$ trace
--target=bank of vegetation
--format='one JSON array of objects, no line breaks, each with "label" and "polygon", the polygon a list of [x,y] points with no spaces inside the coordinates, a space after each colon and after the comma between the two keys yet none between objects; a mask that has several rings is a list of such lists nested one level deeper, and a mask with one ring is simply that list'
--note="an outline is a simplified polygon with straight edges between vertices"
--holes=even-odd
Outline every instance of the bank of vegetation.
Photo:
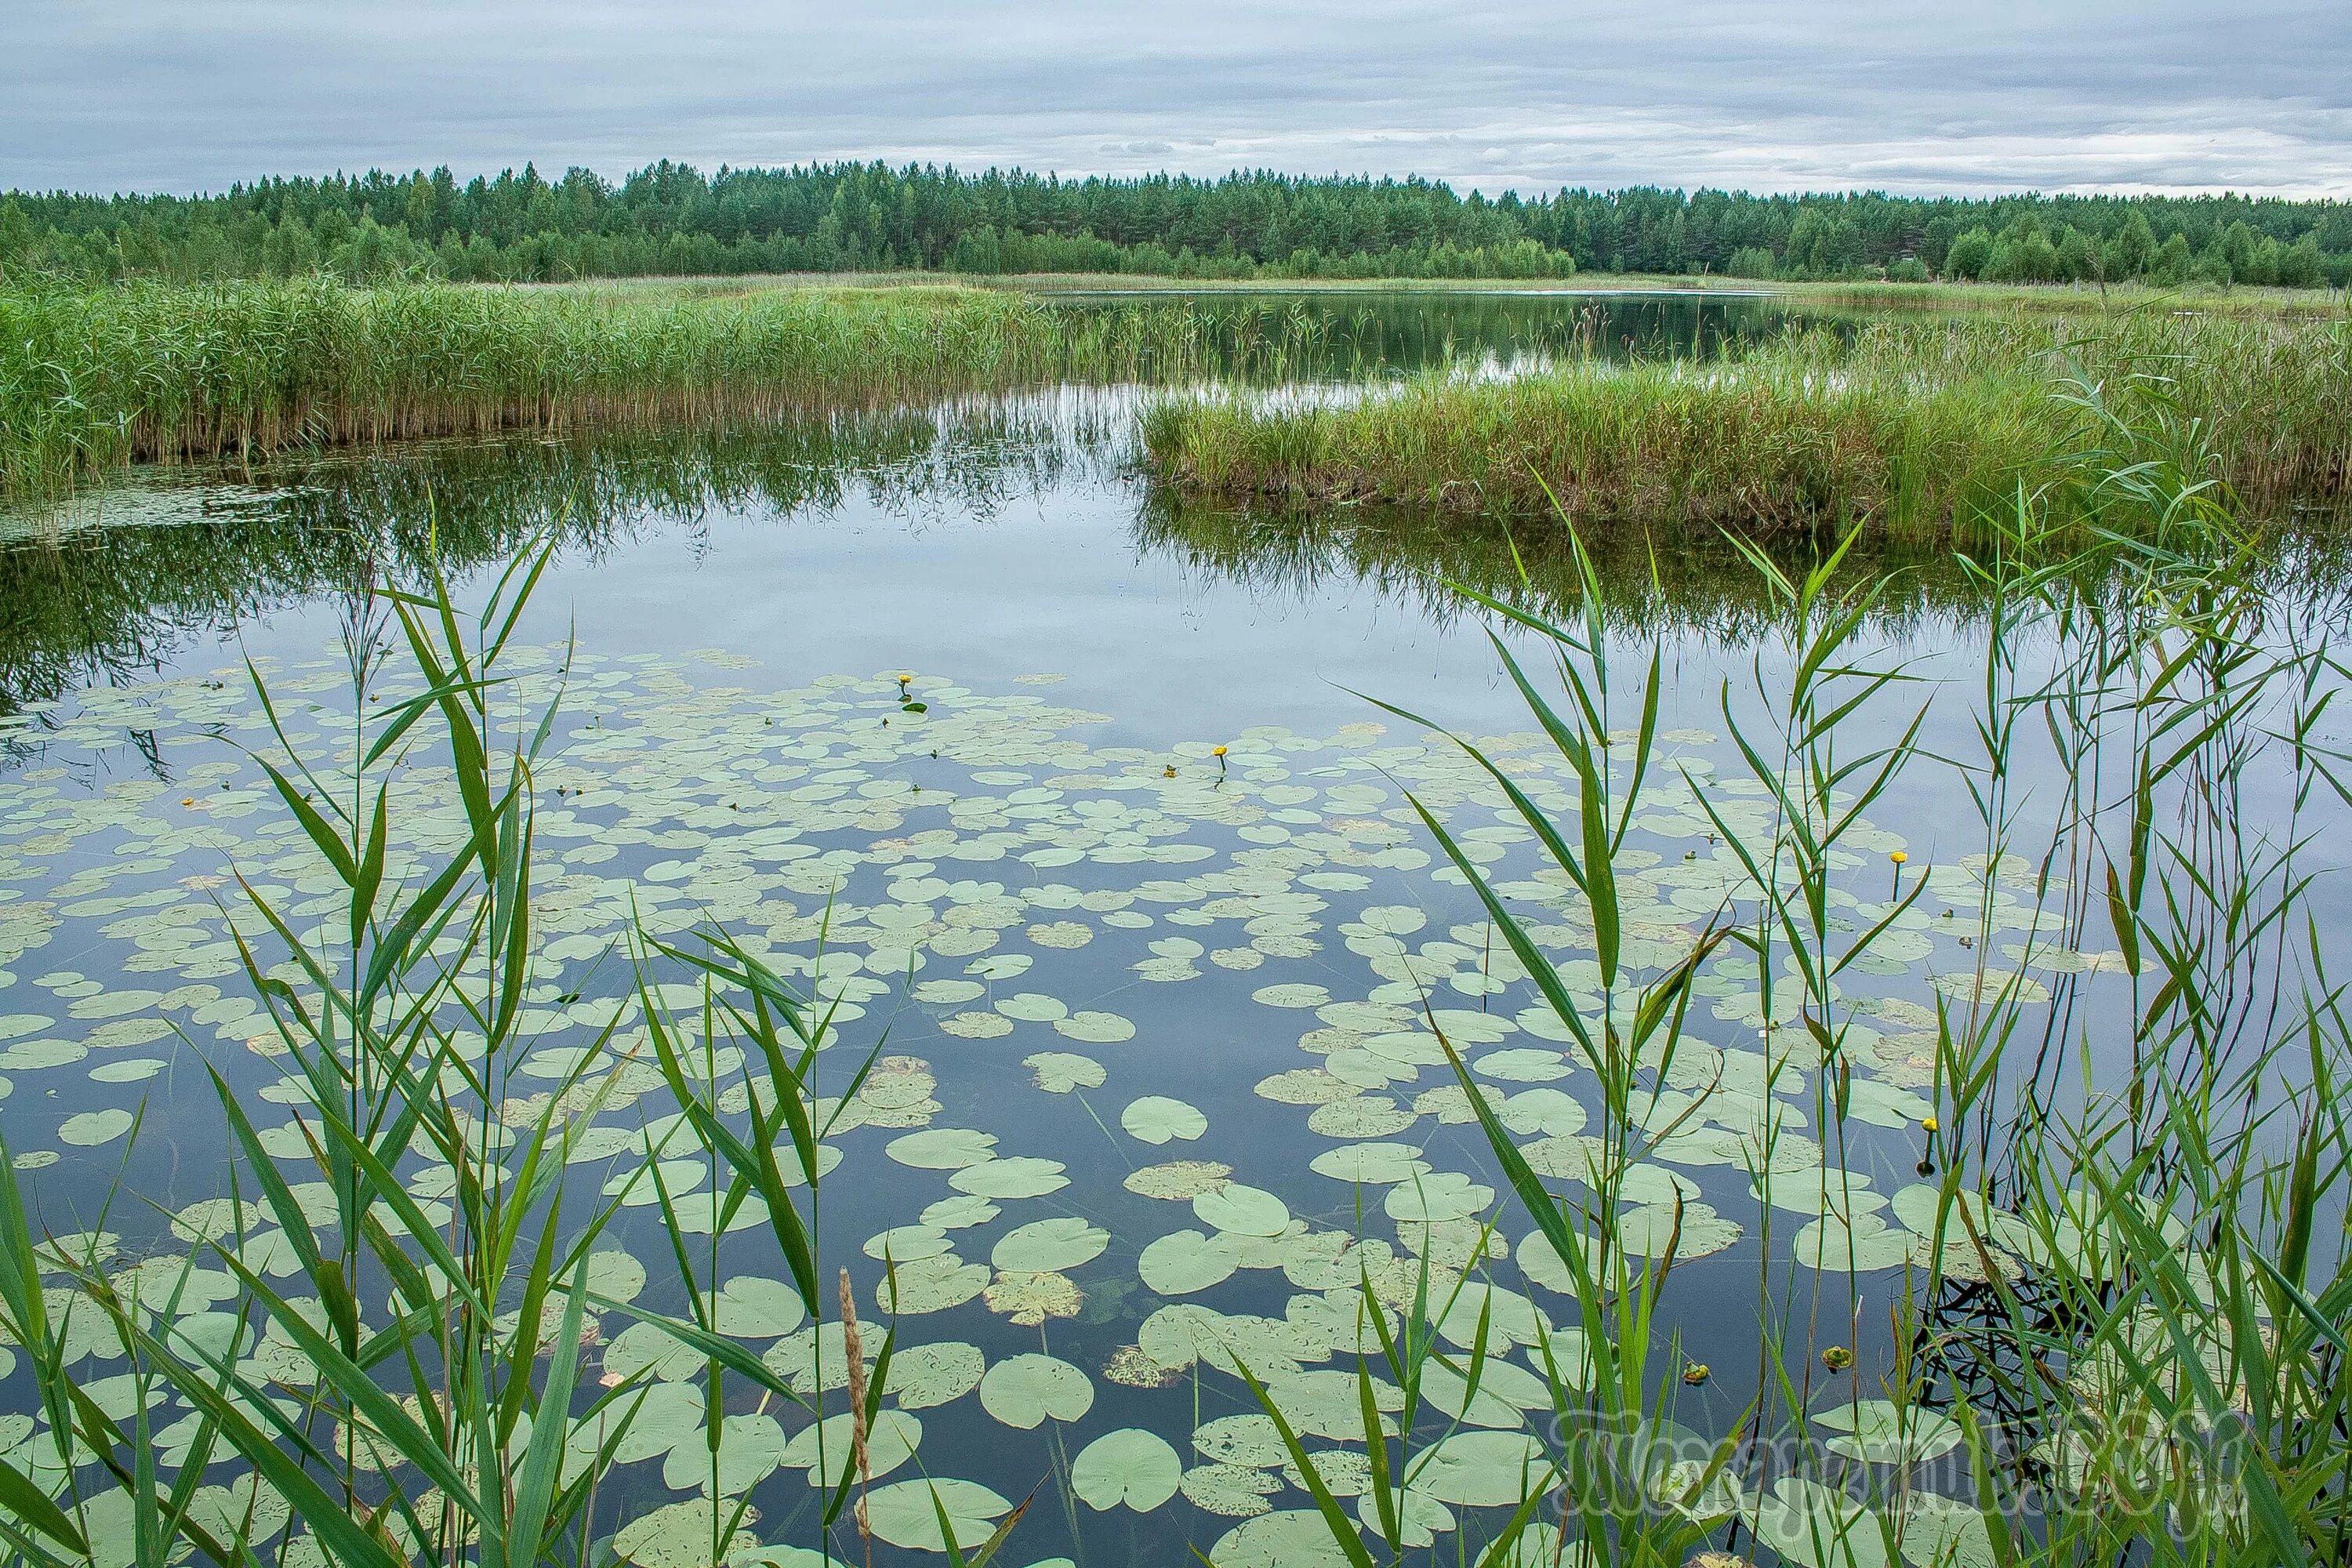
[{"label": "bank of vegetation", "polygon": [[1994,281],[2344,287],[2352,275],[2352,205],[2232,196],[1908,198],[1871,192],[1779,195],[1646,188],[1487,196],[1424,180],[1238,173],[1214,181],[1169,175],[1068,181],[1025,173],[856,163],[703,173],[665,160],[613,183],[582,168],[548,181],[532,168],[461,182],[448,170],[253,182],[196,197],[16,192],[0,196],[0,269],[100,279],[297,277],[320,268],[355,282],[403,278],[511,281],[631,276],[923,268],[980,275],[1092,272],[1202,279],[1416,278],[1541,279],[1591,272],[1787,279],[1961,279]]},{"label": "bank of vegetation", "polygon": [[179,287],[153,282],[0,290],[0,497],[56,498],[95,474],[138,461],[256,457],[287,448],[531,428],[548,430],[743,416],[811,406],[871,405],[1048,380],[1187,376],[1258,365],[1276,372],[1320,331],[1313,320],[1260,308],[1202,311],[1176,302],[1112,311],[1066,310],[1022,294],[960,287],[766,289],[729,298],[671,290],[482,289],[428,284],[356,289],[317,277]]},{"label": "bank of vegetation", "polygon": [[[1360,395],[1318,401],[1225,389],[1168,395],[1146,410],[1141,445],[1150,472],[1178,493],[1228,501],[1395,502],[1456,510],[1541,512],[1557,503],[1571,516],[1642,523],[1706,522],[1804,526],[1860,521],[1924,533],[1964,532],[2024,491],[2043,491],[2074,458],[2085,400],[2101,394],[2133,400],[2139,416],[2197,438],[2245,504],[2267,513],[2303,503],[2340,506],[2352,476],[2352,329],[2341,321],[2294,323],[2135,311],[2087,321],[2017,313],[1932,321],[1879,319],[1843,334],[1818,331],[1728,349],[1714,358],[1621,365],[1568,360],[1541,374],[1499,380],[1439,371]],[[2075,391],[2052,398],[2053,378]]]}]

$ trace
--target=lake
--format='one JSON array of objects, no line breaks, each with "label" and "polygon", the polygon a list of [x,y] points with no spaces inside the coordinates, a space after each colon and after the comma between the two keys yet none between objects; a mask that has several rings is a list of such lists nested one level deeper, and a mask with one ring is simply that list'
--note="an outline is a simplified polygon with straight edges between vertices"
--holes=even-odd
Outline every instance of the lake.
[{"label": "lake", "polygon": [[[296,1261],[277,1225],[230,1212],[215,1071],[293,1179],[307,1169],[301,1105],[227,928],[259,936],[236,876],[306,931],[332,927],[340,886],[254,760],[278,750],[245,661],[268,683],[285,737],[332,778],[362,713],[417,690],[369,572],[412,584],[436,556],[468,607],[531,538],[556,541],[491,694],[504,745],[562,697],[530,786],[539,865],[524,1050],[494,1066],[503,1126],[522,1125],[560,1085],[577,1124],[566,1202],[620,1199],[596,1263],[598,1288],[663,1313],[685,1310],[660,1215],[670,1199],[741,1341],[807,1387],[841,1385],[844,1351],[808,1324],[756,1213],[714,1240],[710,1173],[684,1145],[630,980],[629,936],[724,928],[838,1006],[814,1087],[831,1098],[875,1064],[824,1139],[819,1273],[848,1269],[869,1328],[898,1306],[894,1372],[874,1453],[876,1561],[919,1561],[940,1530],[913,1478],[950,1480],[958,1521],[992,1521],[1033,1499],[1001,1561],[1234,1564],[1339,1561],[1233,1356],[1264,1377],[1345,1500],[1367,1486],[1357,1402],[1358,1282],[1394,1303],[1470,1281],[1438,1329],[1449,1357],[1484,1337],[1494,1364],[1475,1395],[1437,1375],[1418,1430],[1440,1449],[1410,1515],[1438,1553],[1476,1552],[1508,1513],[1520,1461],[1558,1438],[1540,1373],[1582,1352],[1565,1273],[1511,1196],[1441,1034],[1556,1191],[1573,1193],[1603,1118],[1591,1067],[1420,810],[1440,818],[1589,1009],[1601,1008],[1598,935],[1580,892],[1450,730],[1571,826],[1579,788],[1504,668],[1505,648],[1557,700],[1547,642],[1461,595],[1463,586],[1578,623],[1576,564],[1559,529],[1380,511],[1217,513],[1154,496],[1130,466],[1136,387],[1070,387],[710,429],[438,444],[283,461],[254,474],[149,472],[15,530],[0,564],[1,1133],[42,1219],[120,1268],[218,1240],[279,1281]],[[2043,878],[2035,840],[1990,841],[1978,717],[1992,666],[1982,584],[1942,553],[1864,542],[1847,570],[1885,583],[1843,658],[1899,675],[1842,729],[1854,752],[1912,739],[1917,753],[1839,841],[1822,916],[1847,933],[1885,925],[1866,960],[1839,974],[1849,1067],[1833,1086],[1807,1054],[1794,966],[1724,946],[1695,981],[1679,1052],[1652,1083],[1622,1245],[1675,1259],[1655,1341],[1708,1373],[1673,1395],[1672,1421],[1707,1440],[1734,1434],[1759,1389],[1759,1331],[1850,1346],[1865,1382],[1902,1358],[1888,1313],[1919,1250],[1922,1121],[1937,1109],[1937,1009],[2009,985],[2057,1106],[2078,1095],[2066,1052],[2105,1062],[2130,1044],[2130,976],[2090,887]],[[1762,570],[1726,539],[1594,539],[1592,571],[1614,613],[1612,766],[1625,784],[1653,648],[1659,663],[1647,777],[1615,857],[1628,973],[1664,975],[1712,929],[1757,921],[1735,838],[1771,841],[1780,806],[1738,740],[1780,756],[1780,700],[1798,663]],[[1454,361],[1498,374],[1552,352],[1664,355],[1788,325],[1764,300],[1570,294],[1284,296],[1267,308],[1325,316],[1324,353],[1281,374],[1310,386]],[[651,1374],[646,1432],[670,1440],[622,1471],[597,1527],[650,1568],[685,1562],[706,1471],[704,1360],[614,1309],[592,1315],[589,1379]],[[764,1542],[817,1544],[809,1417],[736,1390],[720,1453]],[[391,874],[417,880],[467,839],[443,754],[424,749],[394,791]],[[2297,559],[2279,567],[2277,643],[2325,636],[2341,615],[2340,580]],[[2044,840],[2075,806],[2032,734],[2002,808]],[[2244,782],[2240,814],[2336,833],[2342,807],[2269,773]],[[34,1452],[29,1371],[7,1359],[0,1436]],[[2063,639],[2030,626],[2016,643],[2021,688],[2051,678]],[[424,1157],[401,1173],[422,1203],[447,1200],[446,1169]],[[654,958],[652,998],[694,1013],[683,970]],[[347,638],[393,649],[355,700]],[[1784,540],[1770,558],[1801,576],[1814,545]],[[2334,883],[2311,895],[2342,930]]]}]

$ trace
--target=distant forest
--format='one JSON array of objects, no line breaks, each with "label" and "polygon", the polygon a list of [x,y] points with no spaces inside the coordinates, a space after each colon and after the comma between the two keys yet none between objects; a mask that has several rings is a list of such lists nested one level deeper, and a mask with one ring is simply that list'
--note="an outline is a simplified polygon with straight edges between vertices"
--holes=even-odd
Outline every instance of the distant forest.
[{"label": "distant forest", "polygon": [[352,279],[558,280],[590,277],[923,268],[961,273],[1105,272],[1213,279],[1557,278],[1580,271],[1718,275],[1759,279],[2208,283],[2345,288],[2352,279],[2352,203],[2222,196],[2008,196],[1975,200],[1861,194],[1772,196],[1646,188],[1491,198],[1426,181],[1238,173],[1215,180],[1174,176],[1072,180],[1024,174],[856,163],[705,174],[665,160],[614,184],[578,168],[550,183],[531,168],[460,183],[449,171],[265,180],[200,197],[15,192],[0,198],[0,269],[14,277],[209,279],[330,272]]}]

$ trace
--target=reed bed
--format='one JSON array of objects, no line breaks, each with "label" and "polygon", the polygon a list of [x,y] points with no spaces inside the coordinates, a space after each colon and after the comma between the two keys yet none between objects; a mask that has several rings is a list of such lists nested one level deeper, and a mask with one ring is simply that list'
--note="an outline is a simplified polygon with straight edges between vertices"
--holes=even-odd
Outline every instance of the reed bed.
[{"label": "reed bed", "polygon": [[[1863,518],[1925,534],[1965,531],[2024,489],[2040,491],[2065,472],[2083,438],[2082,395],[2104,388],[2130,396],[2149,420],[2194,428],[2237,494],[2260,511],[2306,500],[2340,503],[2352,470],[2352,331],[2344,321],[2295,324],[2135,312],[2079,321],[2021,314],[1947,321],[1868,321],[1850,334],[1812,331],[1701,360],[1618,367],[1578,360],[1507,381],[1437,372],[1352,401],[1297,402],[1221,389],[1160,399],[1143,416],[1143,448],[1150,472],[1181,493],[1227,500],[1403,502],[1461,510],[1543,511],[1556,500],[1569,515],[1646,524],[1696,521],[1810,527]],[[2047,395],[2053,374],[2077,390],[2070,398]]]},{"label": "reed bed", "polygon": [[1270,311],[1158,305],[1117,311],[1070,310],[1026,296],[970,288],[781,289],[729,297],[593,289],[421,286],[365,289],[308,279],[181,288],[152,283],[0,294],[0,497],[57,497],[101,471],[141,461],[257,457],[294,447],[347,445],[519,429],[556,430],[749,417],[819,406],[868,406],[1046,380],[1199,374],[1213,367],[1280,366],[1317,330],[1307,320]]}]

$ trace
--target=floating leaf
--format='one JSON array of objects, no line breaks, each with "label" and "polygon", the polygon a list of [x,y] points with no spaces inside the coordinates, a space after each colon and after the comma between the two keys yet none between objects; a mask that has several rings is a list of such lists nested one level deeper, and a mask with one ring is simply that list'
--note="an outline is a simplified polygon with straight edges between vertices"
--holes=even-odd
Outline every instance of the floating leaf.
[{"label": "floating leaf", "polygon": [[1175,1449],[1158,1435],[1131,1426],[1108,1433],[1088,1444],[1073,1460],[1070,1474],[1071,1487],[1079,1498],[1097,1511],[1123,1506],[1146,1513],[1165,1504],[1176,1492],[1182,1476],[1182,1463]]},{"label": "floating leaf", "polygon": [[1188,1201],[1203,1193],[1220,1190],[1231,1177],[1232,1167],[1218,1162],[1182,1160],[1143,1167],[1130,1173],[1123,1184],[1129,1191],[1144,1196],[1172,1201]]},{"label": "floating leaf", "polygon": [[991,1258],[998,1269],[1040,1271],[1065,1270],[1084,1265],[1100,1256],[1109,1244],[1109,1233],[1079,1216],[1058,1216],[1017,1226],[997,1241]]},{"label": "floating leaf", "polygon": [[1082,1369],[1051,1355],[1030,1352],[1006,1358],[990,1365],[978,1388],[982,1404],[992,1417],[1008,1426],[1031,1430],[1049,1418],[1065,1423],[1081,1418],[1094,1403],[1093,1386]]},{"label": "floating leaf", "polygon": [[[780,1448],[778,1463],[784,1468],[806,1470],[811,1487],[825,1488],[836,1483],[850,1455],[856,1425],[852,1413],[844,1411],[799,1430]],[[910,1460],[920,1442],[924,1426],[919,1419],[900,1410],[878,1412],[868,1434],[870,1472],[877,1478],[889,1473]],[[692,1453],[697,1446],[688,1444],[677,1452]],[[894,1382],[898,1364],[894,1356]]]},{"label": "floating leaf", "polygon": [[79,1113],[66,1119],[59,1126],[58,1135],[62,1142],[79,1147],[97,1147],[111,1142],[131,1130],[135,1120],[132,1112],[116,1107]]},{"label": "floating leaf", "polygon": [[1344,1547],[1333,1537],[1322,1513],[1314,1510],[1288,1510],[1266,1513],[1241,1523],[1220,1538],[1209,1554],[1219,1568],[1339,1568],[1352,1561]]},{"label": "floating leaf", "polygon": [[[654,1509],[622,1527],[613,1539],[614,1551],[619,1557],[642,1568],[711,1568],[713,1535],[727,1531],[737,1519],[737,1501],[730,1498],[696,1500]],[[735,1552],[756,1549],[756,1537],[740,1524],[721,1541],[720,1561],[730,1560]],[[756,1510],[742,1514],[741,1525],[756,1518]]]},{"label": "floating leaf", "polygon": [[1391,1218],[1403,1222],[1431,1223],[1464,1219],[1482,1213],[1494,1202],[1494,1191],[1458,1173],[1437,1172],[1418,1175],[1391,1188],[1383,1202],[1384,1211]]},{"label": "floating leaf", "polygon": [[916,1168],[957,1171],[992,1160],[998,1139],[992,1134],[967,1129],[940,1128],[907,1134],[890,1141],[884,1152],[895,1162]]},{"label": "floating leaf", "polygon": [[888,1393],[903,1409],[929,1408],[951,1402],[976,1388],[985,1369],[984,1356],[977,1346],[962,1342],[932,1342],[898,1348],[894,1353],[888,1377]]},{"label": "floating leaf", "polygon": [[1815,1412],[1811,1418],[1815,1424],[1841,1435],[1824,1443],[1830,1452],[1865,1462],[1919,1464],[1940,1457],[1958,1446],[1964,1435],[1962,1427],[1949,1416],[1923,1407],[1904,1408],[1884,1399],[1869,1399]]},{"label": "floating leaf", "polygon": [[1885,1541],[1874,1515],[1843,1493],[1808,1477],[1783,1477],[1774,1483],[1771,1493],[1760,1500],[1748,1520],[1758,1539],[1799,1568],[1887,1568]]},{"label": "floating leaf", "polygon": [[1138,1261],[1139,1275],[1145,1286],[1162,1297],[1187,1295],[1205,1289],[1229,1278],[1239,1265],[1234,1243],[1223,1235],[1210,1236],[1189,1228],[1157,1239],[1145,1247]]},{"label": "floating leaf", "polygon": [[1286,1460],[1288,1451],[1272,1417],[1257,1411],[1213,1419],[1196,1427],[1192,1438],[1194,1448],[1209,1460],[1228,1465],[1250,1467],[1277,1466]]},{"label": "floating leaf", "polygon": [[1132,1038],[1137,1032],[1135,1024],[1120,1015],[1100,1010],[1078,1010],[1053,1022],[1056,1032],[1067,1037],[1087,1043],[1101,1044],[1119,1043]]},{"label": "floating leaf", "polygon": [[950,1543],[940,1529],[940,1513],[944,1510],[954,1547],[965,1552],[985,1542],[995,1530],[995,1521],[1012,1509],[1012,1504],[993,1491],[977,1483],[948,1477],[897,1481],[874,1489],[866,1499],[866,1519],[874,1534],[891,1544],[910,1550],[939,1552]]},{"label": "floating leaf", "polygon": [[726,1415],[720,1425],[719,1444],[715,1456],[703,1442],[682,1442],[670,1449],[663,1468],[664,1482],[674,1489],[701,1489],[708,1495],[734,1496],[751,1489],[780,1467],[786,1440],[781,1427],[772,1415],[749,1413]]},{"label": "floating leaf", "polygon": [[866,1256],[880,1261],[903,1262],[938,1256],[952,1250],[953,1244],[944,1228],[929,1224],[893,1226],[868,1238],[862,1247]]},{"label": "floating leaf", "polygon": [[1318,1106],[1308,1118],[1308,1129],[1321,1136],[1354,1139],[1377,1138],[1402,1131],[1418,1121],[1418,1113],[1405,1110],[1386,1095],[1360,1095]]},{"label": "floating leaf", "polygon": [[1218,1190],[1199,1194],[1192,1201],[1195,1217],[1221,1233],[1244,1237],[1274,1237],[1281,1234],[1291,1221],[1288,1209],[1277,1196],[1258,1187],[1230,1182]]},{"label": "floating leaf", "polygon": [[1474,1072],[1482,1077],[1508,1081],[1543,1082],[1567,1077],[1570,1069],[1560,1052],[1528,1047],[1486,1052],[1473,1060],[1471,1066]]},{"label": "floating leaf", "polygon": [[1282,1489],[1282,1479],[1263,1469],[1221,1463],[1211,1463],[1186,1469],[1179,1485],[1187,1500],[1203,1510],[1226,1517],[1244,1518],[1268,1513],[1272,1505],[1265,1500]]},{"label": "floating leaf", "polygon": [[987,1265],[966,1261],[950,1252],[898,1263],[876,1285],[877,1302],[885,1313],[919,1314],[946,1310],[972,1300],[985,1289],[992,1276]]},{"label": "floating leaf", "polygon": [[733,1337],[761,1339],[779,1337],[795,1331],[806,1318],[805,1309],[795,1289],[783,1281],[751,1276],[737,1276],[727,1282],[713,1302],[716,1331]]},{"label": "floating leaf", "polygon": [[1018,1326],[1037,1327],[1049,1319],[1075,1318],[1083,1310],[1086,1299],[1083,1291],[1066,1275],[1051,1270],[1000,1270],[983,1293],[988,1307]]},{"label": "floating leaf", "polygon": [[1146,1096],[1130,1102],[1121,1113],[1121,1125],[1128,1133],[1141,1142],[1157,1145],[1175,1140],[1195,1140],[1207,1131],[1206,1116],[1184,1101],[1162,1096]]},{"label": "floating leaf", "polygon": [[1043,1158],[1027,1156],[995,1159],[965,1167],[950,1177],[950,1184],[960,1191],[976,1196],[1000,1200],[1011,1200],[1045,1195],[1069,1184],[1062,1163]]},{"label": "floating leaf", "polygon": [[1406,1180],[1430,1170],[1428,1163],[1420,1158],[1420,1151],[1412,1145],[1390,1142],[1359,1142],[1325,1151],[1310,1162],[1310,1168],[1318,1173],[1345,1182],[1371,1184],[1385,1184]]},{"label": "floating leaf", "polygon": [[1446,1503],[1465,1507],[1512,1507],[1549,1485],[1549,1468],[1539,1439],[1520,1432],[1465,1430],[1453,1433],[1430,1448],[1412,1489]]},{"label": "floating leaf", "polygon": [[1035,1086],[1049,1093],[1067,1093],[1076,1089],[1099,1087],[1106,1080],[1107,1073],[1101,1064],[1087,1057],[1064,1052],[1039,1052],[1024,1058],[1023,1065],[1031,1070]]}]

